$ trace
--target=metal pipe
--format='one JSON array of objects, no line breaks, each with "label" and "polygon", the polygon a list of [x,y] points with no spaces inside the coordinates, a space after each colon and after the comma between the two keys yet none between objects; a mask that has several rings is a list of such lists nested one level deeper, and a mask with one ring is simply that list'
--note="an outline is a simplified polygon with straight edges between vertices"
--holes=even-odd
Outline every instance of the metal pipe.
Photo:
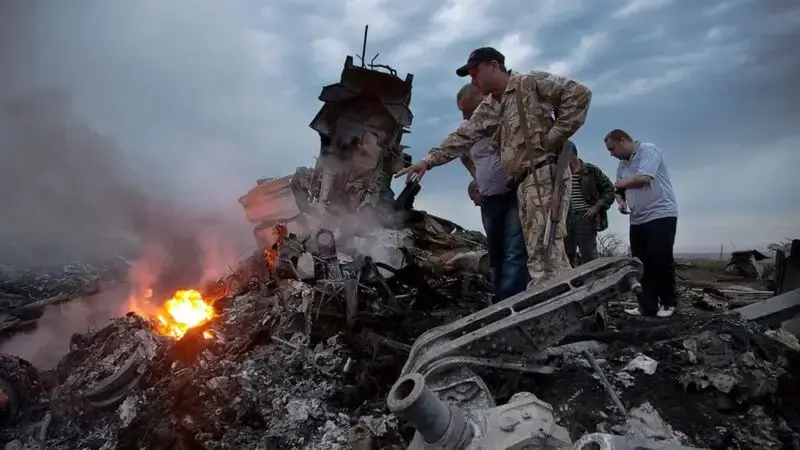
[{"label": "metal pipe", "polygon": [[638,279],[634,276],[630,276],[627,280],[631,292],[632,292],[637,295],[642,293],[642,287]]},{"label": "metal pipe", "polygon": [[361,61],[362,59],[362,68],[366,68],[366,48],[368,33],[368,25],[365,26],[362,48]]},{"label": "metal pipe", "polygon": [[413,373],[399,378],[392,388],[388,396],[387,403],[389,410],[397,414],[410,423],[420,434],[427,443],[435,443],[444,438],[450,426],[452,418],[452,413],[449,407],[440,400],[425,384],[424,377],[418,373]]}]

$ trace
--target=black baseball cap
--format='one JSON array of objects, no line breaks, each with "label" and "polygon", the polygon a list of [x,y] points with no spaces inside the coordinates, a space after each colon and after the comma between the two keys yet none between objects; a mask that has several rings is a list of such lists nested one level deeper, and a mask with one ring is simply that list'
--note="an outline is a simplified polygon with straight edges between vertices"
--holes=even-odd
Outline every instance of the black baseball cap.
[{"label": "black baseball cap", "polygon": [[491,47],[483,47],[477,49],[470,53],[467,63],[459,68],[458,68],[456,72],[459,77],[464,77],[468,75],[470,70],[482,63],[488,63],[492,61],[496,61],[500,64],[503,65],[505,61],[504,55],[497,50]]}]

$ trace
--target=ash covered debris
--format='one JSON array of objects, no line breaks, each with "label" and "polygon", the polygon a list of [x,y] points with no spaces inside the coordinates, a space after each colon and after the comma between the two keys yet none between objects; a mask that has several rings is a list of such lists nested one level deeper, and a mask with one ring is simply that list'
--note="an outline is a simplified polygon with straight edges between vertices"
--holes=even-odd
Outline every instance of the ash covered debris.
[{"label": "ash covered debris", "polygon": [[594,333],[595,343],[588,347],[600,363],[612,387],[628,410],[627,417],[616,412],[594,372],[586,370],[588,363],[581,353],[567,353],[558,359],[561,368],[556,376],[542,379],[537,392],[544,399],[559,405],[556,415],[562,418],[572,433],[578,435],[596,430],[670,440],[708,448],[796,448],[800,436],[797,374],[800,367],[799,346],[786,343],[784,332],[767,330],[732,316],[716,316],[712,318],[683,317],[662,325],[644,321],[622,323],[621,306],[613,305],[609,314],[617,331]]},{"label": "ash covered debris", "polygon": [[[358,294],[372,312],[367,314],[372,328],[345,333],[348,321],[341,301],[320,278],[318,286],[295,280],[239,275],[238,279],[249,279],[249,283],[234,283],[236,277],[219,282],[229,292],[215,303],[219,315],[204,326],[194,328],[178,341],[160,334],[156,323],[133,314],[117,319],[101,330],[72,337],[71,349],[54,371],[43,374],[51,383],[41,403],[28,402],[30,414],[16,429],[3,431],[9,441],[38,446],[38,434],[45,412],[53,417],[44,449],[110,448],[348,448],[348,441],[359,434],[351,430],[361,416],[365,432],[377,441],[402,442],[396,418],[386,417],[381,400],[401,360],[395,359],[414,334],[469,308],[467,304],[444,310],[413,311],[411,294],[394,300],[401,311],[379,311],[378,296],[365,288]],[[461,293],[463,280],[453,280],[448,291],[447,283],[440,281],[440,296],[454,298]],[[349,273],[348,265],[342,264],[342,273]],[[392,338],[379,335],[391,331]]]}]

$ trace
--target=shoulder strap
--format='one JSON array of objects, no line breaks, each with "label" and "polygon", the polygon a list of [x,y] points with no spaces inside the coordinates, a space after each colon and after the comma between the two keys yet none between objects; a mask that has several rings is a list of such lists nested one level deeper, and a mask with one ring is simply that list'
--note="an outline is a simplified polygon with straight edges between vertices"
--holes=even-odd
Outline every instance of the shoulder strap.
[{"label": "shoulder strap", "polygon": [[520,125],[520,130],[523,135],[523,139],[529,162],[532,165],[535,158],[535,154],[528,127],[527,115],[525,110],[524,103],[520,89],[516,88],[514,92],[516,104]]}]

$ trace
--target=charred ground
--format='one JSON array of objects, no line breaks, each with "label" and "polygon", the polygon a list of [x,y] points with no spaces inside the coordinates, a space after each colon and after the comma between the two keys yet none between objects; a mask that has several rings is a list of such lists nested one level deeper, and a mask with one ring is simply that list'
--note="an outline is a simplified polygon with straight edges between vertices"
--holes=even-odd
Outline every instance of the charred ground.
[{"label": "charred ground", "polygon": [[[400,309],[385,308],[385,300],[373,286],[358,291],[366,308],[360,311],[355,326],[349,326],[341,304],[322,295],[316,283],[263,278],[257,257],[224,281],[228,293],[215,303],[219,317],[176,342],[159,334],[150,320],[131,314],[90,333],[73,336],[69,351],[52,371],[39,371],[14,357],[4,357],[4,370],[15,367],[14,378],[26,386],[26,405],[15,425],[1,432],[8,449],[41,444],[47,449],[103,449],[352,448],[370,441],[375,448],[405,448],[413,432],[385,410],[385,396],[400,370],[413,340],[425,330],[454,320],[488,305],[489,286],[482,274],[438,265],[434,256],[459,240],[417,229],[416,236],[423,250],[416,253],[419,262],[390,277],[388,284]],[[587,432],[602,431],[639,435],[712,448],[799,448],[797,377],[800,361],[797,342],[778,330],[767,330],[707,308],[710,288],[695,286],[711,283],[730,285],[755,284],[749,280],[735,278],[714,266],[682,268],[683,290],[681,313],[668,320],[622,317],[622,309],[632,301],[625,297],[609,304],[606,330],[585,329],[547,352],[547,364],[557,369],[552,375],[526,375],[501,371],[483,374],[501,403],[515,391],[528,390],[553,405],[557,419],[575,439]],[[595,356],[627,411],[625,415],[616,410],[584,354],[588,351]],[[714,303],[719,308],[759,299],[758,290]],[[204,330],[213,333],[214,339],[203,337]]]}]

